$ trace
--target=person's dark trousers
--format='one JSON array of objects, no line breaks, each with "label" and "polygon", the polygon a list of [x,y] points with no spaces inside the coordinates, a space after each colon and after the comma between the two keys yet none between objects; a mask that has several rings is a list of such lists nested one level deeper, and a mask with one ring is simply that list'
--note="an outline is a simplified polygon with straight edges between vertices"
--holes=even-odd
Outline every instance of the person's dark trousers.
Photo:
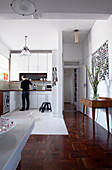
[{"label": "person's dark trousers", "polygon": [[29,91],[22,91],[22,109],[25,110],[25,100],[26,98],[27,106],[26,108],[28,111],[29,107]]}]

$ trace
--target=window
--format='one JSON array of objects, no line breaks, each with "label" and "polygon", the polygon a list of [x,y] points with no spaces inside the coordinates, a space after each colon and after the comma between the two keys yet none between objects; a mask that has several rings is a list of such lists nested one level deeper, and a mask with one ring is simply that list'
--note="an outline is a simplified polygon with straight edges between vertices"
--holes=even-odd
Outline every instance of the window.
[{"label": "window", "polygon": [[3,80],[9,80],[9,58],[8,58],[1,53],[0,54],[0,79]]}]

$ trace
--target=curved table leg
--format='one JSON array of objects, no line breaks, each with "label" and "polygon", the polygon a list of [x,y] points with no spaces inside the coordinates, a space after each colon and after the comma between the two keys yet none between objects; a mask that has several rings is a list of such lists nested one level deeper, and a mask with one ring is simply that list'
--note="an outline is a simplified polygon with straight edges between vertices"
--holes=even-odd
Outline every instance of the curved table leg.
[{"label": "curved table leg", "polygon": [[92,112],[93,124],[93,134],[95,134],[95,108],[92,108]]},{"label": "curved table leg", "polygon": [[85,109],[85,105],[83,103],[83,123],[84,121],[84,117]]},{"label": "curved table leg", "polygon": [[106,115],[107,123],[108,133],[109,131],[109,117],[108,112],[108,108],[106,108]]}]

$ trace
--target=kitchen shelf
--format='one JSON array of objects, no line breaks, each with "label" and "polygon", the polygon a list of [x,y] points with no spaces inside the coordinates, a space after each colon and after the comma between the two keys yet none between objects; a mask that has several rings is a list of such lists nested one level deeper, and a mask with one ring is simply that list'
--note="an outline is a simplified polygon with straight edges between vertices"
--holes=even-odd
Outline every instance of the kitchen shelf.
[{"label": "kitchen shelf", "polygon": [[[37,80],[42,81],[46,81],[47,77],[47,73],[19,73],[19,80],[21,80],[21,76],[24,75],[27,77],[25,78],[31,79],[32,81],[36,80],[34,81],[39,81]],[[43,80],[40,80],[41,79]]]},{"label": "kitchen shelf", "polygon": [[[45,82],[51,82],[48,80],[32,80],[30,81],[34,81]],[[22,80],[18,81],[8,81],[11,82],[21,82]]]}]

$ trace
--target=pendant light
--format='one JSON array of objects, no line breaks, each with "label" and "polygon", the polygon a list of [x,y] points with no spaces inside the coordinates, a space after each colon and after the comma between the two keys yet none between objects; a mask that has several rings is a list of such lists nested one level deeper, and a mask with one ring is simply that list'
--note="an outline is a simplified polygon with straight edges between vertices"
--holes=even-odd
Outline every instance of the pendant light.
[{"label": "pendant light", "polygon": [[13,1],[10,5],[13,11],[18,14],[24,16],[29,16],[34,14],[37,10],[36,11],[36,6],[32,1],[28,0],[13,0]]},{"label": "pendant light", "polygon": [[30,52],[29,48],[27,46],[27,36],[25,36],[25,45],[22,50],[21,55],[22,56],[30,56],[31,55]]},{"label": "pendant light", "polygon": [[75,34],[75,43],[78,44],[79,43],[78,36],[78,30],[76,30],[78,29],[74,30]]}]

